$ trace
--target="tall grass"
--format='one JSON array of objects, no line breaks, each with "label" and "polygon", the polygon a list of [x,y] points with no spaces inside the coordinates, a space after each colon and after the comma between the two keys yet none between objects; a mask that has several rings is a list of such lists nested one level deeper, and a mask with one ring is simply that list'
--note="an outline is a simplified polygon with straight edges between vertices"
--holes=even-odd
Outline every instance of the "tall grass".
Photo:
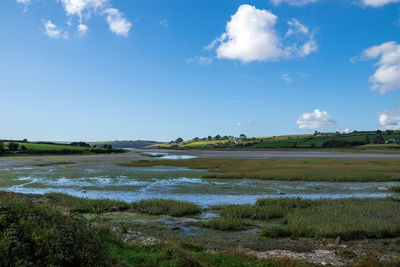
[{"label": "tall grass", "polygon": [[65,208],[72,212],[85,213],[99,213],[115,211],[124,211],[128,210],[153,215],[160,215],[181,216],[197,214],[201,212],[201,208],[194,204],[181,201],[157,199],[145,200],[128,204],[126,202],[104,199],[96,200],[76,197],[58,193],[50,193],[45,195],[49,200],[51,204]]},{"label": "tall grass", "polygon": [[45,195],[50,201],[50,203],[59,206],[66,208],[73,212],[86,213],[98,213],[114,211],[121,211],[129,209],[130,205],[126,203],[121,201],[109,200],[101,199],[103,200],[96,200],[84,198],[80,198],[58,193],[50,193]]},{"label": "tall grass", "polygon": [[153,199],[151,200],[143,200],[136,203],[132,203],[132,208],[136,211],[152,215],[162,215],[181,216],[197,214],[201,212],[201,208],[198,206],[192,203],[173,200]]},{"label": "tall grass", "polygon": [[212,219],[209,221],[203,222],[202,225],[204,227],[211,228],[223,231],[237,231],[246,229],[246,225],[243,221],[243,220],[233,217],[219,217],[221,218],[216,218]]},{"label": "tall grass", "polygon": [[397,193],[400,193],[400,186],[393,186],[395,187],[390,187],[389,190]]},{"label": "tall grass", "polygon": [[254,205],[232,205],[213,207],[220,211],[220,217],[215,219],[205,226],[222,230],[226,229],[229,230],[229,225],[235,223],[235,225],[244,226],[239,222],[244,219],[263,220],[269,220],[275,218],[281,218],[281,224],[265,227],[262,232],[263,236],[275,238],[282,237],[334,238],[338,236],[348,240],[368,238],[376,238],[395,237],[400,236],[400,200],[396,198],[378,199],[345,199],[331,200],[327,199],[315,200],[309,200],[284,198],[282,199],[261,199]]},{"label": "tall grass", "polygon": [[146,161],[139,161],[128,164],[122,166],[150,167],[159,165],[179,167],[186,167],[194,169],[204,169],[210,171],[202,178],[216,178],[235,179],[248,178],[268,180],[280,180],[325,181],[348,182],[394,181],[400,181],[400,165],[398,159],[261,159],[214,159],[196,158],[198,159],[180,160]]}]

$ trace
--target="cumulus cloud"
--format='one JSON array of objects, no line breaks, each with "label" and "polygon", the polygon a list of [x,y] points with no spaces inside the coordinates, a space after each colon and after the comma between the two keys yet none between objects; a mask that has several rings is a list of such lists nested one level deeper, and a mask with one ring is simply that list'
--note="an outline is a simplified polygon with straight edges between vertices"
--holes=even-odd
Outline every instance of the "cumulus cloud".
[{"label": "cumulus cloud", "polygon": [[213,59],[212,58],[200,56],[201,57],[194,57],[187,59],[186,63],[196,63],[200,65],[210,65],[213,61]]},{"label": "cumulus cloud", "polygon": [[327,111],[320,111],[319,109],[315,109],[314,112],[310,113],[304,113],[298,118],[296,122],[298,126],[299,129],[307,129],[312,130],[330,128],[335,127],[336,123],[332,116],[327,113]]},{"label": "cumulus cloud", "polygon": [[396,130],[400,130],[400,105],[389,110],[385,110],[380,112],[378,112],[378,118],[379,124],[385,128],[385,129]]},{"label": "cumulus cloud", "polygon": [[305,5],[319,1],[320,0],[271,0],[271,1],[274,5],[278,5],[284,3],[285,3],[292,6],[300,6]]},{"label": "cumulus cloud", "polygon": [[105,10],[105,14],[107,14],[106,19],[107,22],[111,31],[120,36],[124,36],[127,37],[130,29],[132,25],[123,15],[118,9],[112,8],[108,8],[110,9]]},{"label": "cumulus cloud", "polygon": [[376,91],[382,94],[399,89],[400,87],[400,45],[393,41],[374,46],[373,46],[363,51],[363,53],[360,57],[351,59],[352,63],[358,60],[364,60],[379,59],[375,65],[377,69],[373,75],[368,80],[372,83],[371,90]]},{"label": "cumulus cloud", "polygon": [[44,28],[45,30],[45,34],[51,38],[56,39],[61,39],[59,38],[68,39],[69,37],[69,36],[68,32],[65,32],[54,24],[53,24],[51,20],[46,21],[48,22],[43,21]]},{"label": "cumulus cloud", "polygon": [[[241,5],[226,26],[227,31],[204,48],[210,50],[215,49],[218,58],[222,58],[234,60],[239,60],[243,62],[260,61],[273,61],[294,56],[305,56],[317,50],[318,48],[313,36],[309,31],[307,27],[303,25],[295,19],[288,21],[289,29],[286,35],[286,39],[284,44],[275,28],[278,17],[269,11],[256,8],[250,5]],[[298,44],[299,37],[308,39],[302,44]]]},{"label": "cumulus cloud", "polygon": [[375,7],[380,7],[388,4],[395,3],[399,3],[400,1],[400,0],[362,0],[362,4],[366,6]]},{"label": "cumulus cloud", "polygon": [[88,30],[89,30],[88,26],[83,24],[79,24],[77,27],[77,31],[78,35],[82,37],[87,35]]},{"label": "cumulus cloud", "polygon": [[84,12],[89,12],[92,10],[95,11],[99,9],[100,8],[104,8],[105,4],[110,0],[57,0],[62,2],[64,9],[68,16],[69,15],[76,15],[80,17],[81,20]]}]

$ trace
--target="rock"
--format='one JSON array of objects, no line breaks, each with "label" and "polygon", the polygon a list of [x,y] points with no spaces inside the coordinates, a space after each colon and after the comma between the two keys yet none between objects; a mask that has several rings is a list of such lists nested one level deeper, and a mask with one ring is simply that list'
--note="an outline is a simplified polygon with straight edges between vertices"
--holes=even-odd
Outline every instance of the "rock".
[{"label": "rock", "polygon": [[341,237],[339,236],[337,236],[336,240],[336,244],[340,244],[342,241]]}]

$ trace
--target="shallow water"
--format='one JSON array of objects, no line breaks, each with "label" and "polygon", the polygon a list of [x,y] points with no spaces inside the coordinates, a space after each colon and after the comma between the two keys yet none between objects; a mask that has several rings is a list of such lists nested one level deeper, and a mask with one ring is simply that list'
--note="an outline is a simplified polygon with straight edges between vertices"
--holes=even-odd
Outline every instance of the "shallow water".
[{"label": "shallow water", "polygon": [[392,186],[400,185],[400,183],[393,182],[345,183],[322,182],[284,181],[270,181],[247,179],[205,179],[199,178],[207,172],[200,170],[191,170],[186,168],[164,167],[139,168],[135,167],[123,167],[106,164],[99,164],[94,167],[71,166],[65,167],[56,166],[36,167],[28,167],[0,169],[0,190],[24,193],[42,194],[50,192],[59,192],[81,197],[117,199],[129,202],[145,199],[159,198],[189,201],[204,206],[224,204],[252,204],[260,198],[297,197],[313,199],[324,198],[372,197],[385,197],[393,194],[386,189]]}]

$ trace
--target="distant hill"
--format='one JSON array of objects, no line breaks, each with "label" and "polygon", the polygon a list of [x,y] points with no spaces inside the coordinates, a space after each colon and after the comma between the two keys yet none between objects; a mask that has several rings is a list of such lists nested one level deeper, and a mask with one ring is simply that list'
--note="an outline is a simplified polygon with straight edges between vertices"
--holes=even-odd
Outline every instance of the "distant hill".
[{"label": "distant hill", "polygon": [[255,137],[249,138],[244,135],[240,137],[226,136],[219,136],[203,138],[196,138],[184,141],[180,138],[172,142],[154,145],[153,148],[170,148],[175,149],[179,148],[186,149],[211,149],[215,148],[220,149],[258,149],[281,148],[351,148],[356,147],[360,149],[367,148],[395,148],[400,150],[400,131],[387,130],[383,131],[355,131],[351,133],[341,133],[337,132],[329,133],[315,132],[314,134],[292,135],[286,135],[267,137]]},{"label": "distant hill", "polygon": [[137,141],[129,140],[125,140],[121,141],[116,141],[96,142],[90,142],[91,145],[94,145],[101,146],[105,144],[109,144],[112,145],[113,148],[143,148],[149,146],[163,144],[162,142],[153,141],[143,140],[135,140]]}]

